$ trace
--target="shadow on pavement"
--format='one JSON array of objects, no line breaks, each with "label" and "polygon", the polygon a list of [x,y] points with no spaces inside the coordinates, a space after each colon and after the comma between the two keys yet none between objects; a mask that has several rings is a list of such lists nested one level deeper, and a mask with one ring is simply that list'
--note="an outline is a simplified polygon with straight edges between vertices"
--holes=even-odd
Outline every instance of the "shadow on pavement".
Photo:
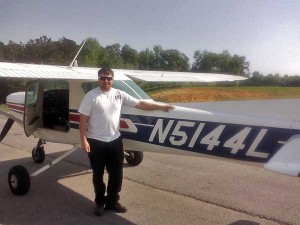
[{"label": "shadow on pavement", "polygon": [[238,220],[238,221],[228,224],[231,225],[260,225],[260,223],[250,221],[246,220]]},{"label": "shadow on pavement", "polygon": [[[93,208],[94,204],[93,200],[94,196],[92,182],[89,168],[77,164],[73,164],[65,161],[59,163],[31,180],[31,187],[28,193],[23,196],[16,196],[11,193],[8,184],[8,173],[10,168],[15,165],[22,165],[26,167],[30,174],[41,168],[42,165],[33,163],[31,157],[26,157],[13,160],[6,160],[0,157],[0,203],[0,224],[13,224],[15,225],[34,224],[115,224],[133,225],[135,224],[112,212],[105,212],[102,217],[95,217],[93,213]],[[48,155],[52,158],[55,156]]]}]

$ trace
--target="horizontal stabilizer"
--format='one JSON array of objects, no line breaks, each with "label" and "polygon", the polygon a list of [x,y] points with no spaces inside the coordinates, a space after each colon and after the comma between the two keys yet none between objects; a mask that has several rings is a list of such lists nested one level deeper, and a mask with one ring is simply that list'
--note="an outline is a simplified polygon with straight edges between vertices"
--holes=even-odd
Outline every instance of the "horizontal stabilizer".
[{"label": "horizontal stabilizer", "polygon": [[270,160],[265,164],[264,168],[278,173],[294,176],[299,176],[300,178],[300,135],[294,135],[286,142]]}]

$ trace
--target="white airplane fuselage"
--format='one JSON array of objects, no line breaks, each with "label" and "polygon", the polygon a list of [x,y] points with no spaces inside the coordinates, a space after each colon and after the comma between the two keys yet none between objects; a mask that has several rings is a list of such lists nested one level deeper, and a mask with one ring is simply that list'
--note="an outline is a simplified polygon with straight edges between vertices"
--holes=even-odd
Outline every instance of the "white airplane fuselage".
[{"label": "white airplane fuselage", "polygon": [[[286,141],[292,136],[300,133],[300,122],[265,118],[212,112],[176,106],[174,110],[168,113],[160,111],[145,111],[123,107],[120,122],[120,129],[123,137],[125,150],[144,151],[186,155],[201,155],[205,154],[254,161],[267,162]],[[67,88],[48,88],[47,80],[43,79],[34,82],[27,87],[25,103],[25,92],[11,94],[7,98],[7,104],[9,108],[9,113],[19,120],[23,125],[27,135],[33,135],[41,139],[52,142],[70,144],[80,146],[79,123],[79,116],[78,109],[81,101],[86,92],[97,86],[97,81],[71,80],[64,84]],[[141,97],[142,90],[136,86],[130,87],[130,79],[126,77],[126,81],[116,79],[117,87],[126,91],[129,87],[140,94],[133,97],[144,98],[145,94]]]}]

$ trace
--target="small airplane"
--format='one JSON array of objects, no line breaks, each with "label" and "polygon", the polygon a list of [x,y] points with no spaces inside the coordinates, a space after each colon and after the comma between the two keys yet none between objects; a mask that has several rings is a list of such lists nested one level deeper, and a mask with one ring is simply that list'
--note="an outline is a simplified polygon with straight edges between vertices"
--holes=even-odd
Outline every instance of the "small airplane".
[{"label": "small airplane", "polygon": [[[275,172],[295,176],[300,176],[300,122],[248,116],[213,112],[176,106],[169,113],[160,111],[146,111],[123,107],[120,122],[120,128],[123,138],[125,157],[128,164],[135,166],[142,162],[144,151],[173,154],[198,156],[211,155],[242,160],[265,162],[265,168]],[[0,143],[4,138],[15,121],[24,127],[25,134],[29,136],[33,135],[39,139],[37,144],[32,151],[33,162],[42,163],[45,158],[44,144],[50,142],[70,144],[74,146],[59,157],[30,175],[25,167],[18,165],[11,168],[8,177],[9,187],[14,195],[24,195],[30,190],[31,179],[57,163],[76,150],[80,148],[79,121],[78,109],[84,95],[90,90],[98,86],[97,79],[98,68],[73,67],[75,58],[70,66],[58,66],[10,63],[0,63],[0,77],[26,79],[32,79],[27,83],[25,92],[19,92],[8,95],[6,99],[8,111],[0,111],[0,113],[8,117],[0,135]],[[245,80],[245,77],[221,74],[180,72],[127,70],[114,69],[115,74],[113,87],[120,89],[139,99],[152,100],[135,82],[203,82],[236,81]]]}]

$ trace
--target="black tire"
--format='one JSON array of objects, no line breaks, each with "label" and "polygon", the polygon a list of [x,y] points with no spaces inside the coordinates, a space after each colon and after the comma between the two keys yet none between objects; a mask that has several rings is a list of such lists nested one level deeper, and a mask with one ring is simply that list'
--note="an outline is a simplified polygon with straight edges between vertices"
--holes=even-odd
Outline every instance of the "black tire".
[{"label": "black tire", "polygon": [[125,154],[125,159],[129,165],[133,166],[137,166],[138,165],[142,162],[143,158],[143,152],[139,151],[129,151],[127,150],[124,152],[128,154]]},{"label": "black tire", "polygon": [[38,145],[34,147],[32,151],[32,158],[35,163],[40,163],[44,162],[45,158],[45,154],[44,147],[42,145]]},{"label": "black tire", "polygon": [[18,165],[11,168],[8,175],[8,181],[11,192],[15,195],[24,195],[29,191],[30,187],[30,176],[26,168],[22,166]]}]

